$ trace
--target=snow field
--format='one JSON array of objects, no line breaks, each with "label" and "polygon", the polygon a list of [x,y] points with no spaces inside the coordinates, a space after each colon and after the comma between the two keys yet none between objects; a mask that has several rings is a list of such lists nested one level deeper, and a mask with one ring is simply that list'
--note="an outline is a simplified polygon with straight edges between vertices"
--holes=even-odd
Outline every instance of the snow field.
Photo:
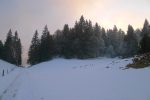
[{"label": "snow field", "polygon": [[34,87],[37,91],[38,95],[36,95],[36,100],[42,100],[40,99],[49,100],[49,99],[56,100],[149,100],[150,98],[150,88],[148,88],[150,83],[150,70],[148,69],[141,69],[137,70],[133,69],[128,69],[124,70],[125,66],[132,61],[130,60],[132,59],[122,59],[124,60],[117,58],[112,59],[106,58],[98,58],[100,59],[79,60],[71,59],[73,60],[57,59],[34,66],[29,69],[29,73],[31,73],[31,80],[35,80]]},{"label": "snow field", "polygon": [[[6,88],[6,93],[0,92],[0,96],[1,96],[0,100],[150,100],[150,86],[149,88],[150,80],[150,68],[138,69],[124,69],[127,64],[132,62],[131,57],[130,59],[108,58],[100,58],[84,60],[71,59],[69,60],[58,58],[53,60],[36,65],[29,68],[23,69],[15,69],[10,75],[6,76],[9,78],[2,78],[8,83],[12,84]],[[5,83],[0,84],[0,91]],[[10,80],[14,80],[13,82]]]}]

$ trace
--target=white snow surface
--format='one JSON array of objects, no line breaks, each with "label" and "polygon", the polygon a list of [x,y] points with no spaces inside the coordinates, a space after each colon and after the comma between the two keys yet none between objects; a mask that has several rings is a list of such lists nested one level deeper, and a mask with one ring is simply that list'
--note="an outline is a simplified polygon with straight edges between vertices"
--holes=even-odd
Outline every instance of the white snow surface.
[{"label": "white snow surface", "polygon": [[[59,58],[53,60],[36,65],[29,68],[19,68],[7,63],[3,61],[0,61],[0,100],[150,100],[150,68],[136,69],[124,69],[127,64],[132,62],[131,57],[130,59],[108,58],[100,58],[84,60],[70,59],[70,60]],[[9,70],[9,72],[4,76],[2,76],[2,69]]]}]

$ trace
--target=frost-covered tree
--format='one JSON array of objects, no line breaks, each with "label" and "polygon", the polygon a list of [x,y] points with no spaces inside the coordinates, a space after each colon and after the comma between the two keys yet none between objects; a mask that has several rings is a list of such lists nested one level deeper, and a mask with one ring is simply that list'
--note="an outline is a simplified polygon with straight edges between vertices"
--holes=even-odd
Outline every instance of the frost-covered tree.
[{"label": "frost-covered tree", "polygon": [[138,41],[135,33],[134,34],[134,30],[132,26],[130,25],[128,25],[128,29],[127,34],[125,37],[124,41],[126,46],[124,49],[125,49],[125,51],[124,55],[128,57],[128,56],[132,56],[138,53],[139,49],[138,45]]},{"label": "frost-covered tree", "polygon": [[114,49],[114,55],[116,56],[120,56],[121,55],[122,47],[124,37],[124,33],[120,28],[119,31],[115,25],[113,29],[114,30],[109,30],[108,33],[108,39],[110,39],[106,41],[109,41],[109,45],[112,45]]},{"label": "frost-covered tree", "polygon": [[[104,56],[104,51],[105,51],[105,41],[104,40],[105,39],[105,33],[104,33],[104,29],[102,33],[102,30],[98,24],[97,22],[94,27],[94,33],[93,34],[94,34],[94,38],[93,38],[93,41],[95,41],[95,43],[92,44],[95,44],[95,51],[94,51],[96,53],[96,57],[98,57],[98,56]],[[104,39],[103,39],[104,38]]]},{"label": "frost-covered tree", "polygon": [[115,47],[116,56],[122,56],[122,52],[124,48],[123,49],[123,44],[125,35],[124,30],[123,32],[120,28],[119,30],[116,34],[116,39],[117,41]]},{"label": "frost-covered tree", "polygon": [[116,55],[115,50],[114,52],[114,47],[112,45],[108,45],[110,46],[106,49],[106,55],[104,56],[111,57],[115,57]]}]

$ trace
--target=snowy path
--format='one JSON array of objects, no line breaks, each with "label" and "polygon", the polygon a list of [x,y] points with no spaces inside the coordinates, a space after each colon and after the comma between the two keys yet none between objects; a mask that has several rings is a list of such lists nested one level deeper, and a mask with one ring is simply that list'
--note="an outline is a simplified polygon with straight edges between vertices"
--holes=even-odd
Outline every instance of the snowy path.
[{"label": "snowy path", "polygon": [[33,85],[30,79],[30,77],[28,71],[29,70],[24,69],[26,70],[20,70],[20,73],[17,75],[16,76],[14,80],[13,81],[9,86],[3,93],[1,96],[1,99],[0,100],[35,100],[33,93],[33,89],[32,88],[34,84]]},{"label": "snowy path", "polygon": [[110,59],[78,60],[70,60],[58,59],[47,62],[37,65],[34,66],[30,68],[22,70],[20,72],[4,94],[0,100],[150,100],[150,86],[149,88],[150,80],[150,70],[149,68],[141,69],[132,69],[122,70],[125,66],[126,64],[130,62],[130,60],[122,60],[114,58],[115,59]]}]

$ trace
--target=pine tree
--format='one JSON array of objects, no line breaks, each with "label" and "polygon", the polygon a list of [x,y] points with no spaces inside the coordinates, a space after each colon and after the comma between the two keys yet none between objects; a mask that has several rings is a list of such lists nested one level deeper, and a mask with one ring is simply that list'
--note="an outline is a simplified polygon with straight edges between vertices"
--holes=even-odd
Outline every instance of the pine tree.
[{"label": "pine tree", "polygon": [[4,55],[3,57],[4,47],[2,41],[0,39],[0,59],[3,59]]},{"label": "pine tree", "polygon": [[138,41],[134,32],[134,30],[132,26],[130,24],[128,27],[127,35],[125,37],[126,46],[128,46],[124,49],[126,49],[125,54],[125,56],[132,56],[136,54],[137,54],[137,53],[139,49],[138,45]]},{"label": "pine tree", "polygon": [[18,36],[18,32],[16,30],[15,35],[13,38],[13,56],[15,60],[15,64],[19,66],[21,65],[22,61],[22,56],[21,58],[22,50],[21,42]]},{"label": "pine tree", "polygon": [[140,43],[141,47],[141,53],[145,53],[150,52],[150,36],[147,34],[145,34]]},{"label": "pine tree", "polygon": [[101,36],[104,41],[105,47],[105,49],[108,45],[107,44],[107,37],[105,29],[104,29],[102,26],[101,31],[102,36]]},{"label": "pine tree", "polygon": [[[115,39],[116,35],[115,37],[116,34],[114,30],[113,29],[109,29],[108,31],[107,29],[107,33],[106,46],[107,44],[106,54],[104,55],[111,57],[112,55],[110,52],[107,51],[109,51],[113,48],[113,56],[116,56],[116,53],[114,49],[115,45],[114,45],[116,40]],[[107,50],[108,49],[110,50]]]},{"label": "pine tree", "polygon": [[117,56],[123,56],[124,50],[124,46],[123,48],[125,34],[124,31],[123,32],[120,28],[117,34],[117,46],[115,50],[117,51],[115,51],[117,54]]},{"label": "pine tree", "polygon": [[62,56],[62,45],[63,41],[62,43],[63,39],[63,35],[61,30],[57,30],[54,34],[53,36],[55,48],[55,55],[58,56]]},{"label": "pine tree", "polygon": [[142,38],[140,44],[141,49],[140,47],[141,54],[142,53],[150,52],[150,26],[147,20],[145,20],[144,25],[142,31],[142,33],[141,33],[143,37]]},{"label": "pine tree", "polygon": [[80,23],[76,21],[75,24],[74,28],[73,28],[71,33],[73,34],[73,41],[72,46],[73,44],[73,50],[74,56],[75,58],[79,58],[78,55],[80,55],[81,52],[80,47],[80,36],[81,38],[80,33],[79,26],[80,28],[79,24]]},{"label": "pine tree", "polygon": [[70,45],[71,47],[70,43],[71,45],[70,39],[69,35],[70,37],[70,30],[68,25],[66,24],[65,23],[62,33],[63,34],[62,41],[62,50],[61,54],[66,58],[70,58],[71,56]]},{"label": "pine tree", "polygon": [[97,52],[98,48],[97,49],[98,46],[96,45],[98,45],[96,37],[93,31],[92,22],[89,20],[88,22],[87,19],[84,27],[85,28],[84,31],[82,38],[84,39],[80,42],[83,43],[84,47],[82,50],[83,54],[84,54],[83,56],[84,60],[86,58],[92,58],[97,56]]},{"label": "pine tree", "polygon": [[109,45],[106,50],[105,52],[106,52],[105,56],[110,57],[115,57],[116,55],[115,50],[114,52],[114,47],[111,45]]},{"label": "pine tree", "polygon": [[139,45],[142,38],[142,31],[141,30],[137,28],[135,31],[136,36],[138,40],[138,43]]},{"label": "pine tree", "polygon": [[150,34],[150,28],[149,23],[147,19],[146,18],[143,26],[142,33],[142,35],[141,33],[142,37],[145,35],[146,35]]},{"label": "pine tree", "polygon": [[51,36],[47,27],[47,24],[44,29],[41,37],[40,50],[40,62],[45,61],[52,59],[52,58],[54,54],[54,42],[52,36]]},{"label": "pine tree", "polygon": [[96,23],[93,29],[94,29],[94,34],[93,32],[94,36],[93,41],[94,41],[96,42],[90,45],[95,45],[94,49],[95,47],[95,51],[94,52],[96,53],[96,57],[101,56],[105,55],[104,54],[105,47],[105,43],[103,38],[105,38],[105,33],[103,33],[105,31],[103,29],[103,32],[102,31],[99,25],[97,24],[99,23]]},{"label": "pine tree", "polygon": [[31,42],[30,49],[29,47],[28,57],[29,57],[27,62],[32,65],[36,64],[40,62],[40,54],[39,56],[40,52],[39,50],[40,48],[40,41],[38,37],[38,31],[36,30]]},{"label": "pine tree", "polygon": [[15,64],[14,54],[13,43],[13,37],[11,29],[10,29],[7,35],[7,36],[4,46],[4,60],[6,60],[6,61],[11,63],[14,64]]},{"label": "pine tree", "polygon": [[18,50],[18,65],[21,65],[22,63],[22,50],[21,39],[19,39],[17,43],[18,47],[17,52]]}]

